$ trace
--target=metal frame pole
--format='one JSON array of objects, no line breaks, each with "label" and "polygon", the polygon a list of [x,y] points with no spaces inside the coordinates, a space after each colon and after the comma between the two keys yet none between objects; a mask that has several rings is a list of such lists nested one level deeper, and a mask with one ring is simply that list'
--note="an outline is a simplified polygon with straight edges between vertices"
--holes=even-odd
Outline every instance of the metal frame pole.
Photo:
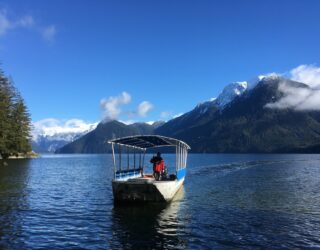
[{"label": "metal frame pole", "polygon": [[135,149],[133,149],[134,153],[134,170],[136,166],[136,153]]},{"label": "metal frame pole", "polygon": [[178,170],[178,144],[176,144],[176,173]]},{"label": "metal frame pole", "polygon": [[144,171],[144,163],[146,150],[145,148],[144,150],[142,164],[142,175]]},{"label": "metal frame pole", "polygon": [[119,145],[119,169],[121,172],[121,166],[122,168],[121,163],[121,157],[122,159],[121,154],[121,145]]},{"label": "metal frame pole", "polygon": [[181,168],[181,161],[182,157],[181,159],[182,155],[181,145],[179,142],[179,171]]},{"label": "metal frame pole", "polygon": [[185,166],[185,162],[184,164],[185,160],[185,152],[184,145],[182,149],[183,151],[183,169]]},{"label": "metal frame pole", "polygon": [[179,169],[183,168],[182,167],[182,150],[181,143],[179,148],[180,150],[180,156]]},{"label": "metal frame pole", "polygon": [[185,169],[185,147],[183,145],[183,166]]},{"label": "metal frame pole", "polygon": [[183,153],[184,153],[183,150],[183,146],[181,143],[181,170],[183,167],[183,156],[184,158]]},{"label": "metal frame pole", "polygon": [[116,163],[115,156],[114,147],[114,143],[112,143],[112,152],[113,156],[114,170],[114,180],[116,177]]},{"label": "metal frame pole", "polygon": [[130,169],[130,165],[129,154],[129,150],[130,150],[128,146],[127,149],[127,169],[129,170]]},{"label": "metal frame pole", "polygon": [[187,161],[188,149],[186,147],[185,152],[185,168],[187,165]]}]

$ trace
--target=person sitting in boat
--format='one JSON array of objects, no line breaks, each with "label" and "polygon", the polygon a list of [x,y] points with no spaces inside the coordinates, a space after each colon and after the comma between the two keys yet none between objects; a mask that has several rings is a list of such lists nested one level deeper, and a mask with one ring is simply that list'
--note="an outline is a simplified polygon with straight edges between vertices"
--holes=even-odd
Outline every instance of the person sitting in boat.
[{"label": "person sitting in boat", "polygon": [[161,156],[161,154],[159,151],[155,157],[154,155],[150,161],[153,165],[153,172],[154,177],[156,180],[160,180],[161,178],[161,174],[164,170],[164,161]]}]

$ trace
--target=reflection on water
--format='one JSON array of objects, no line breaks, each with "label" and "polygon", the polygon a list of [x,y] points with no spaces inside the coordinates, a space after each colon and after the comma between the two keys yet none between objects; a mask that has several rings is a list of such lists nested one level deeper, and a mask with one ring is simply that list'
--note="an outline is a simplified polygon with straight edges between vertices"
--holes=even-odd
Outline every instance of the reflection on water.
[{"label": "reflection on water", "polygon": [[30,160],[9,160],[4,163],[1,160],[0,167],[0,220],[1,224],[0,229],[0,249],[4,249],[10,246],[15,246],[15,248],[24,249],[24,243],[21,239],[24,237],[23,232],[24,211],[28,210],[29,206],[28,201],[28,191],[27,187],[29,178],[29,170]]},{"label": "reflection on water", "polygon": [[[7,167],[0,163],[0,249],[144,249],[214,249],[229,248],[258,249],[262,248],[283,249],[320,248],[320,155],[191,155],[188,160],[188,170],[184,185],[170,204],[137,206],[114,206],[111,187],[112,171],[112,159],[110,155],[57,155],[29,160],[9,160]],[[174,165],[174,156],[164,155],[168,166]]]},{"label": "reflection on water", "polygon": [[187,243],[179,233],[179,231],[183,231],[185,224],[179,216],[179,209],[183,202],[184,194],[184,188],[182,187],[178,192],[173,201],[168,204],[161,204],[132,205],[128,206],[122,205],[116,205],[113,209],[113,227],[114,237],[110,243],[112,248],[135,249],[172,249],[184,249],[187,247]]}]

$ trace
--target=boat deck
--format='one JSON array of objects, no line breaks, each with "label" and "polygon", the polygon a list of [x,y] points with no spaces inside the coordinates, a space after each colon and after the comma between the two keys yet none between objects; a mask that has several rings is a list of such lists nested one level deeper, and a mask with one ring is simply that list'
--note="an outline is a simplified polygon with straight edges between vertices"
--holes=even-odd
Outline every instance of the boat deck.
[{"label": "boat deck", "polygon": [[125,182],[132,183],[137,183],[135,184],[142,183],[140,184],[145,183],[156,183],[171,182],[175,180],[165,179],[167,180],[155,180],[154,176],[151,174],[146,174],[141,177],[139,177],[131,178],[125,181]]}]

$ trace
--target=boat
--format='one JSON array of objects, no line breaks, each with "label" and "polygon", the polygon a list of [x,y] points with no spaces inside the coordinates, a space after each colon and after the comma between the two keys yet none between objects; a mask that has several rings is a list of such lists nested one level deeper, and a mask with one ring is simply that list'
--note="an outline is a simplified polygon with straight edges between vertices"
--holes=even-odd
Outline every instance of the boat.
[{"label": "boat", "polygon": [[[114,139],[107,141],[112,145],[112,150],[114,170],[114,174],[112,182],[112,188],[115,203],[128,202],[170,202],[183,184],[186,176],[187,157],[190,147],[183,141],[168,137],[157,135],[139,135],[135,136],[131,136]],[[162,149],[173,146],[175,149],[175,169],[174,173],[168,174],[166,165],[161,169],[161,173],[158,176],[153,173],[144,173],[146,167],[145,160],[146,152]],[[159,162],[154,164],[160,164]]]}]

